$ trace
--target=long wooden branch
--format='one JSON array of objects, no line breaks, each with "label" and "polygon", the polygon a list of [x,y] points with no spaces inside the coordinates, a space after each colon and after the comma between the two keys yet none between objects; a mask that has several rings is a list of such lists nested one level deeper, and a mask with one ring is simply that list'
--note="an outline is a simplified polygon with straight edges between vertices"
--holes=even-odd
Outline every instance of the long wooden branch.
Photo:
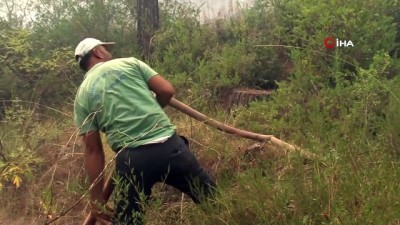
[{"label": "long wooden branch", "polygon": [[[235,128],[210,118],[194,109],[179,101],[173,98],[172,98],[169,104],[172,107],[193,118],[197,120],[215,128],[224,132],[235,135],[245,138],[263,142],[269,142],[274,145],[278,147],[287,153],[288,152],[298,151],[301,155],[307,158],[315,158],[314,154],[301,149],[283,141],[277,138],[272,135],[265,135],[251,132]],[[113,184],[112,184],[111,175],[106,182],[103,191],[103,195],[106,200],[109,198],[114,188]],[[89,214],[84,221],[83,225],[95,225],[97,219],[91,214]]]},{"label": "long wooden branch", "polygon": [[170,102],[169,105],[174,108],[195,119],[217,129],[227,133],[236,135],[244,138],[251,139],[256,141],[265,142],[269,142],[279,148],[286,152],[290,152],[297,151],[304,157],[311,159],[317,157],[312,153],[295,146],[285,142],[277,138],[272,135],[265,135],[251,132],[243,130],[227,125],[215,120],[210,118],[194,109],[179,101],[173,98]]}]

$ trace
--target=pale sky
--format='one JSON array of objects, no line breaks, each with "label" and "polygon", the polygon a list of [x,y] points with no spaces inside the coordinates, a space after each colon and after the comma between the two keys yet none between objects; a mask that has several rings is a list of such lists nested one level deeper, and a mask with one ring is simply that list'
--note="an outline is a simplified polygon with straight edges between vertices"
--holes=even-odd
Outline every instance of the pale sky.
[{"label": "pale sky", "polygon": [[[191,3],[200,8],[201,11],[200,18],[202,21],[215,18],[221,18],[234,13],[238,11],[238,8],[249,6],[253,0],[177,0],[183,2],[187,2]],[[14,10],[14,12],[17,11],[19,15],[25,14],[32,17],[32,11],[28,10],[30,6],[25,3],[31,2],[31,0],[0,0],[0,17],[5,17],[7,12],[6,5],[11,6]],[[15,2],[15,5],[11,4]]]},{"label": "pale sky", "polygon": [[200,15],[203,20],[205,18],[203,17],[210,18],[216,18],[225,16],[229,14],[237,12],[238,8],[247,6],[252,2],[254,1],[250,0],[182,0],[180,1],[187,2],[191,2],[196,5],[200,7],[201,6],[200,10],[202,11],[201,15]]}]

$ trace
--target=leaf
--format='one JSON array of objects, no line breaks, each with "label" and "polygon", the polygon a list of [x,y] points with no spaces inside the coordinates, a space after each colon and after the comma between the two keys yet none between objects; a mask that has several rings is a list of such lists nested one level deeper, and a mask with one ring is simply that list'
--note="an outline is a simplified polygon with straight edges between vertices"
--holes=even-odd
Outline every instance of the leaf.
[{"label": "leaf", "polygon": [[18,188],[20,187],[22,180],[18,175],[15,175],[13,180],[13,184]]}]

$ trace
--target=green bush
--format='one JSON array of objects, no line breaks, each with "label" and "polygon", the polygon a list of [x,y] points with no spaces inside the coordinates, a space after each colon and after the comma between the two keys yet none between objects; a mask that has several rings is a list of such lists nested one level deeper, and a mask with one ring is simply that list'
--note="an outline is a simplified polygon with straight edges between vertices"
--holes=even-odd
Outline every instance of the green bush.
[{"label": "green bush", "polygon": [[[364,68],[368,68],[376,52],[381,50],[388,52],[395,47],[396,28],[393,17],[387,14],[388,10],[394,7],[398,7],[398,3],[389,0],[376,2],[372,1],[364,1],[360,0],[343,2],[338,0],[328,1],[309,0],[305,1],[283,1],[276,1],[276,14],[280,24],[274,32],[277,36],[282,44],[305,48],[311,50],[322,51],[330,54],[337,55],[341,58]],[[326,50],[323,43],[324,39],[329,36],[344,40],[351,40],[354,44],[354,48],[336,48],[336,51],[330,51]],[[314,54],[312,58],[312,63],[322,69],[331,64],[332,58],[326,58],[319,54]]]},{"label": "green bush", "polygon": [[38,149],[42,146],[44,139],[36,134],[31,136],[38,131],[35,129],[38,128],[37,119],[33,117],[34,112],[23,107],[18,100],[11,107],[6,109],[4,119],[1,125],[0,139],[1,143],[1,152],[3,157],[0,161],[0,189],[4,186],[8,186],[12,183],[15,187],[19,188],[21,184],[26,182],[33,178],[34,174],[38,171],[43,160],[38,153]]},{"label": "green bush", "polygon": [[388,142],[386,143],[387,147],[393,151],[396,155],[400,156],[400,127],[397,125],[400,120],[400,82],[400,77],[398,76],[393,80],[388,88],[389,92],[390,90],[389,100],[388,104],[384,107],[385,111],[384,113],[385,117],[385,123],[383,124],[385,128],[386,134],[385,134],[388,138]]},{"label": "green bush", "polygon": [[73,54],[69,49],[61,48],[53,50],[45,50],[35,48],[36,44],[33,40],[31,31],[26,30],[8,30],[0,36],[0,48],[4,50],[4,54],[0,56],[1,60],[0,65],[0,87],[2,91],[0,94],[3,100],[9,100],[12,98],[18,98],[22,100],[49,105],[54,105],[60,103],[60,101],[67,101],[72,99],[64,97],[69,95],[74,92],[78,78],[77,73],[77,67],[73,66]]}]

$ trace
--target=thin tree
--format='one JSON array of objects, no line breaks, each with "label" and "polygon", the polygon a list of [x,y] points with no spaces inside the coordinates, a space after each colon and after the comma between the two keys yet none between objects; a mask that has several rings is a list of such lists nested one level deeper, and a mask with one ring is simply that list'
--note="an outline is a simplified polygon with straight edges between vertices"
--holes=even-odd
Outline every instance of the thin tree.
[{"label": "thin tree", "polygon": [[158,0],[137,0],[137,5],[138,9],[137,12],[137,25],[138,45],[141,50],[141,56],[143,60],[148,59],[152,51],[151,41],[156,31],[159,27],[159,9]]}]

